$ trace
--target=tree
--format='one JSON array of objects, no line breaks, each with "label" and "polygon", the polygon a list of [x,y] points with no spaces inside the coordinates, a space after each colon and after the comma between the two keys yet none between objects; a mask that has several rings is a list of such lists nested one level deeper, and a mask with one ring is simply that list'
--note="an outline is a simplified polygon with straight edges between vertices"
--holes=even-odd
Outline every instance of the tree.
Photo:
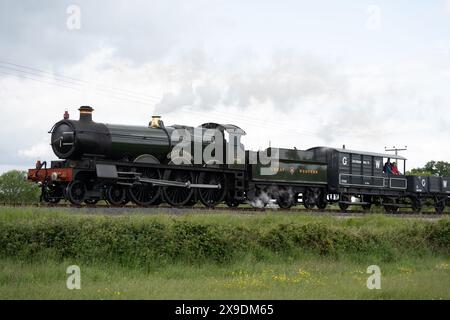
[{"label": "tree", "polygon": [[424,167],[420,168],[415,168],[406,173],[412,175],[427,176],[441,176],[450,177],[450,163],[442,161],[429,161]]},{"label": "tree", "polygon": [[28,203],[34,203],[38,201],[40,192],[39,187],[35,184],[27,181],[26,176],[26,172],[16,170],[12,170],[5,173],[0,176],[0,202],[5,203],[11,204]]}]

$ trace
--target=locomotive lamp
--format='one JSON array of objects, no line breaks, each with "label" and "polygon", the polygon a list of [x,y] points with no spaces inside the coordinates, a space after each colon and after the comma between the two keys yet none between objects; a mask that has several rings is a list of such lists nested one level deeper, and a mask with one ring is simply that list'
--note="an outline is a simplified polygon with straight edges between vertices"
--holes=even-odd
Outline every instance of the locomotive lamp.
[{"label": "locomotive lamp", "polygon": [[51,180],[55,181],[58,180],[59,176],[59,173],[57,172],[53,172],[51,175]]}]

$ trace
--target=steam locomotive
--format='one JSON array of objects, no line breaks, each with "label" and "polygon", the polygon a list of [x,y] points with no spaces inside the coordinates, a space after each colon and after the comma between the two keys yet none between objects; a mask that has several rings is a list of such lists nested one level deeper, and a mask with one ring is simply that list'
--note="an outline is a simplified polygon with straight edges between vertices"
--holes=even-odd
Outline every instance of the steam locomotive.
[{"label": "steam locomotive", "polygon": [[[230,207],[236,207],[246,202],[256,206],[264,206],[274,202],[284,210],[300,204],[309,209],[325,209],[328,204],[338,204],[342,211],[350,206],[357,205],[368,211],[374,205],[383,206],[388,213],[395,213],[401,208],[411,208],[415,212],[420,212],[424,206],[433,205],[437,213],[443,213],[450,194],[450,178],[393,175],[383,172],[383,164],[390,158],[402,163],[405,171],[406,158],[396,155],[323,147],[317,147],[306,150],[267,148],[263,153],[243,149],[240,139],[246,132],[240,128],[230,124],[206,123],[196,128],[179,125],[165,126],[159,116],[154,116],[148,126],[131,126],[97,123],[92,120],[93,109],[88,106],[81,106],[79,120],[70,120],[67,111],[62,119],[50,129],[52,150],[60,160],[49,163],[37,161],[35,168],[28,170],[28,179],[40,184],[42,201],[55,204],[64,199],[76,205],[86,204],[93,205],[102,199],[112,205],[120,206],[131,202],[139,206],[157,205],[165,203],[175,207],[192,206],[200,202],[205,206],[212,207],[224,203]],[[180,130],[190,133],[192,137],[188,144],[200,143],[202,153],[213,142],[222,142],[214,154],[223,153],[229,161],[224,162],[204,160],[193,162],[190,152],[173,153],[181,141],[175,133]],[[276,154],[276,167],[271,167],[265,160]],[[219,134],[211,138],[211,131]]]}]

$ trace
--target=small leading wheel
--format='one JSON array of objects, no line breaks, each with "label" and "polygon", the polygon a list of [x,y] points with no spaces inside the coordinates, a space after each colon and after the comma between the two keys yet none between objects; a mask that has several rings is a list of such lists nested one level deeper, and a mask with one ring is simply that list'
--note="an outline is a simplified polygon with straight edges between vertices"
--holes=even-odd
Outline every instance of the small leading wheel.
[{"label": "small leading wheel", "polygon": [[87,191],[87,190],[86,186],[84,182],[79,180],[74,180],[76,181],[73,181],[67,186],[66,193],[67,198],[72,204],[77,205],[81,205],[85,199]]},{"label": "small leading wheel", "polygon": [[201,172],[198,177],[197,181],[199,184],[214,185],[218,185],[219,187],[218,189],[200,188],[198,191],[198,195],[201,203],[207,207],[213,207],[221,203],[224,199],[227,193],[227,186],[225,174],[218,172]]},{"label": "small leading wheel", "polygon": [[[166,202],[171,206],[180,207],[186,205],[190,201],[194,194],[194,188],[182,187],[168,186],[162,188],[163,197]],[[179,182],[188,182],[192,183],[194,180],[194,175],[192,172],[185,170],[166,170],[164,173],[164,180],[174,181]]]},{"label": "small leading wheel", "polygon": [[[151,205],[157,201],[161,194],[161,188],[158,186],[154,186],[148,183],[139,182],[131,186],[129,190],[130,199],[137,205],[144,206]],[[160,179],[161,175],[160,171],[156,169],[138,169],[137,172],[140,173],[142,178],[153,179]]]},{"label": "small leading wheel", "polygon": [[43,187],[42,194],[42,199],[46,202],[53,204],[56,204],[60,202],[62,196],[63,196],[61,191],[58,192],[58,191],[55,187],[51,186],[45,186],[47,187]]},{"label": "small leading wheel", "polygon": [[126,191],[122,186],[116,185],[112,185],[108,187],[107,187],[105,196],[108,203],[115,206],[124,205],[124,204],[126,200]]},{"label": "small leading wheel", "polygon": [[49,203],[52,204],[58,204],[60,202],[61,198],[45,198],[45,195],[44,197],[44,201]]},{"label": "small leading wheel", "polygon": [[63,196],[63,189],[51,184],[47,184],[44,186],[42,186],[42,200],[49,203],[56,204],[60,201]]}]

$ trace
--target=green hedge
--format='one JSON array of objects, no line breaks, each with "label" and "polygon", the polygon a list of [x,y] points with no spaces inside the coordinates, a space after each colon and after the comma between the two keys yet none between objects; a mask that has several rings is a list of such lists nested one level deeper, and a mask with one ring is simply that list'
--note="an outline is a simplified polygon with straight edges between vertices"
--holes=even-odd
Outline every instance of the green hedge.
[{"label": "green hedge", "polygon": [[342,255],[358,257],[375,256],[385,260],[391,260],[401,256],[434,253],[449,254],[450,238],[450,219],[445,219],[438,222],[420,221],[401,225],[397,228],[350,227],[343,224],[316,222],[297,223],[273,222],[263,228],[257,224],[234,224],[222,222],[209,223],[186,219],[159,217],[112,217],[68,216],[40,219],[0,219],[0,257],[12,256],[27,259],[42,256],[63,259],[71,258],[87,261],[108,261],[131,265],[149,265],[174,262],[201,263],[205,261],[223,263],[235,261],[247,256],[257,259],[283,258],[298,255],[306,252],[321,255],[334,256],[338,258]]}]

